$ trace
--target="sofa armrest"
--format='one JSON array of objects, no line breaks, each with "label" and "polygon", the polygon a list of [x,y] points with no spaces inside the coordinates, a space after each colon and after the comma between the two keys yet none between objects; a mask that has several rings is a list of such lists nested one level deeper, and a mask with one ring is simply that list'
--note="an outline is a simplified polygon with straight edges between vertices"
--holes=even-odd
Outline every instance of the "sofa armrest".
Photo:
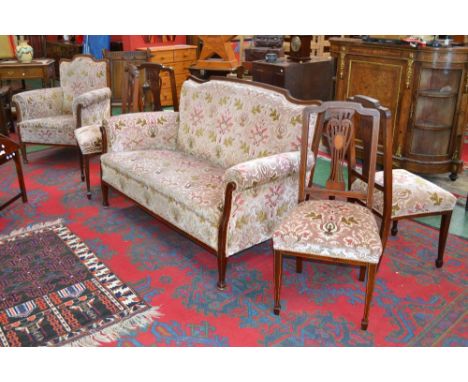
[{"label": "sofa armrest", "polygon": [[111,97],[111,90],[106,87],[86,92],[74,98],[72,105],[73,114],[77,123],[77,127],[100,123],[105,119],[110,117]]},{"label": "sofa armrest", "polygon": [[160,149],[166,149],[171,150],[175,149],[177,134],[179,126],[179,112],[163,111],[161,112],[151,112],[133,113],[115,116],[105,120],[103,124],[104,128],[106,148],[104,148],[104,152],[115,152]]},{"label": "sofa armrest", "polygon": [[[255,159],[238,164],[226,170],[223,180],[226,184],[232,182],[236,184],[236,190],[241,191],[279,179],[299,172],[300,158],[300,151],[282,153],[266,157]],[[308,170],[314,165],[314,157],[312,153],[308,154]]]},{"label": "sofa armrest", "polygon": [[18,121],[22,121],[60,115],[63,114],[63,90],[59,86],[54,88],[50,88],[40,89],[22,92],[14,95],[12,100],[17,110]]}]

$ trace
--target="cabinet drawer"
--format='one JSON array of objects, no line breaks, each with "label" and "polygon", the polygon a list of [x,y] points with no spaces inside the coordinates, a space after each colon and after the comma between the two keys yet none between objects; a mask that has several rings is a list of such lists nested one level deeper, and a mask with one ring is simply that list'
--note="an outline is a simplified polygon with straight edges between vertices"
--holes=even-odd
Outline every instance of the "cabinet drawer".
[{"label": "cabinet drawer", "polygon": [[[163,73],[161,74],[162,84],[162,88],[170,88],[170,81],[169,74],[167,73]],[[175,80],[177,88],[178,87],[182,85],[182,84],[186,79],[188,75],[187,73],[182,73],[184,74],[179,74],[175,75]]]},{"label": "cabinet drawer", "polygon": [[178,62],[179,61],[194,61],[196,58],[196,49],[180,49],[182,50],[178,50],[174,51],[174,61]]},{"label": "cabinet drawer", "polygon": [[153,57],[151,57],[151,62],[157,62],[155,63],[165,64],[172,63],[174,60],[174,52],[172,51],[154,51],[156,52],[151,52],[151,53]]},{"label": "cabinet drawer", "polygon": [[9,78],[13,79],[30,78],[35,78],[42,77],[42,73],[43,73],[41,68],[26,68],[28,69],[20,68],[3,68],[0,72],[0,78]]},{"label": "cabinet drawer", "polygon": [[174,69],[176,76],[178,75],[182,75],[183,74],[188,75],[189,71],[189,67],[194,63],[191,61],[183,61],[181,62],[176,62],[172,65]]}]

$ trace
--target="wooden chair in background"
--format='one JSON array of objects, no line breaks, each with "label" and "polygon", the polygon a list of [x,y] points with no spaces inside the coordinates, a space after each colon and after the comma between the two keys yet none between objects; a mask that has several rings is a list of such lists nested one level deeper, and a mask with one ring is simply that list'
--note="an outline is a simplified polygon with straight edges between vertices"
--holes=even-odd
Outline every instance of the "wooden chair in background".
[{"label": "wooden chair in background", "polygon": [[15,164],[20,190],[20,193],[14,196],[0,206],[0,211],[6,207],[17,199],[22,198],[23,203],[28,202],[27,197],[22,168],[19,151],[20,149],[20,145],[5,136],[0,133],[0,166],[12,160],[16,163]]},{"label": "wooden chair in background", "polygon": [[[144,99],[143,104],[145,109],[147,103],[150,103],[150,98],[152,103],[152,111],[159,111],[163,110],[161,103],[162,76],[166,75],[169,77],[171,89],[174,111],[179,111],[179,106],[174,69],[157,63],[143,63],[138,67],[145,72]],[[148,95],[152,96],[148,97]]]},{"label": "wooden chair in background", "polygon": [[[280,300],[283,260],[284,255],[296,257],[296,272],[302,272],[302,259],[318,260],[333,263],[341,263],[366,267],[367,278],[364,313],[361,323],[361,329],[367,330],[369,312],[375,281],[376,271],[383,249],[378,226],[372,211],[374,183],[380,122],[380,112],[374,108],[365,108],[360,103],[337,101],[330,101],[318,106],[305,108],[301,144],[301,160],[299,178],[299,203],[279,225],[273,233],[274,267],[274,313],[279,315],[281,307]],[[308,183],[307,163],[309,135],[313,125],[311,115],[316,113],[317,117],[311,151],[317,156],[321,139],[327,139],[331,152],[331,172],[324,188],[313,186],[314,166],[311,171]],[[349,172],[369,185],[367,192],[358,192],[347,190],[344,178],[344,165],[346,161]],[[362,173],[357,171],[354,138],[357,130],[370,151],[363,159]],[[336,200],[337,196],[347,199],[363,200],[365,205],[344,200]],[[370,118],[372,123],[360,124],[361,118]],[[312,200],[313,197],[327,197],[328,199]]]}]

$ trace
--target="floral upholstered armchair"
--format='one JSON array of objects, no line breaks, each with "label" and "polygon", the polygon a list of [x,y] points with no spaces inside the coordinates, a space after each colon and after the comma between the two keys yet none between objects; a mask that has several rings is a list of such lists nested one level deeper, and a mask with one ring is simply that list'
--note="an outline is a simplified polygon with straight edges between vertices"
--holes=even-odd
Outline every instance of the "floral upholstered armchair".
[{"label": "floral upholstered armchair", "polygon": [[[77,147],[74,131],[78,127],[102,122],[103,119],[110,117],[110,106],[111,92],[109,85],[108,60],[97,60],[88,55],[77,55],[71,60],[61,60],[60,65],[60,87],[28,91],[17,94],[13,97],[13,103],[16,107],[18,118],[18,130],[23,160],[27,164],[26,144],[41,144]],[[81,167],[83,180],[83,167]]]}]

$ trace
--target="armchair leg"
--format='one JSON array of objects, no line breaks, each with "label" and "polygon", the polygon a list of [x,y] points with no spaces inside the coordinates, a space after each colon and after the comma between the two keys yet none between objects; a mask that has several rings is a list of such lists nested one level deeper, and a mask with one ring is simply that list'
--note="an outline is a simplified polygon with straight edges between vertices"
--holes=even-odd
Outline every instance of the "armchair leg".
[{"label": "armchair leg", "polygon": [[224,252],[219,252],[217,257],[218,265],[218,278],[217,287],[219,290],[223,290],[226,288],[226,284],[225,280],[227,264],[227,258],[225,252],[223,251]]},{"label": "armchair leg", "polygon": [[103,203],[103,206],[108,207],[109,205],[108,197],[109,191],[109,186],[106,184],[101,180],[101,187]]},{"label": "armchair leg", "polygon": [[22,202],[25,203],[28,201],[27,196],[23,173],[20,158],[16,155],[14,158],[14,160],[17,172],[19,185],[21,192]]},{"label": "armchair leg", "polygon": [[391,233],[392,236],[396,236],[398,232],[398,220],[393,220],[392,224]]},{"label": "armchair leg", "polygon": [[360,268],[359,277],[359,281],[363,282],[364,281],[365,281],[366,270],[366,266],[361,266]]},{"label": "armchair leg", "polygon": [[274,250],[274,314],[279,316],[281,310],[280,299],[280,295],[282,279],[282,271],[283,261],[282,252]]},{"label": "armchair leg", "polygon": [[84,163],[83,156],[79,147],[78,148],[79,157],[79,161],[81,176],[81,181],[85,181],[84,168]]},{"label": "armchair leg", "polygon": [[23,159],[23,163],[26,164],[28,164],[27,154],[26,145],[25,143],[21,142],[20,141],[20,146],[21,154]]},{"label": "armchair leg", "polygon": [[302,273],[303,267],[303,259],[300,257],[296,257],[296,273]]},{"label": "armchair leg", "polygon": [[375,277],[377,266],[377,264],[367,264],[367,280],[366,289],[365,302],[364,315],[361,321],[361,330],[367,330],[368,326],[368,319],[370,307],[371,302],[375,283]]},{"label": "armchair leg", "polygon": [[445,214],[442,215],[441,219],[441,223],[439,236],[438,255],[438,256],[435,263],[437,268],[441,268],[443,265],[443,260],[445,249],[450,224],[451,220],[452,212]]},{"label": "armchair leg", "polygon": [[91,198],[90,185],[90,167],[89,162],[90,156],[88,155],[83,155],[84,161],[84,166],[86,182],[87,193],[87,197],[90,201]]}]

